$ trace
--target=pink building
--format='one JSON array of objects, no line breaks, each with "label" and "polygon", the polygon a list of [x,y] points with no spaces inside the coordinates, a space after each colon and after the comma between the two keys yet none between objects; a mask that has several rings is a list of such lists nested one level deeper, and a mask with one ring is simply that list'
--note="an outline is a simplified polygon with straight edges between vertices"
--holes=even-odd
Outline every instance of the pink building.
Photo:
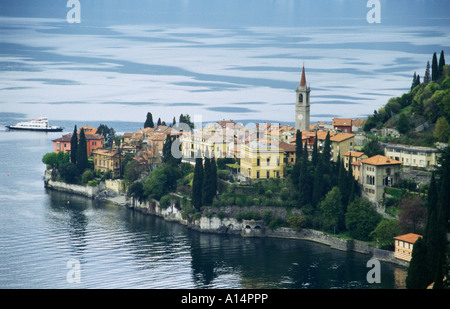
[{"label": "pink building", "polygon": [[[73,134],[69,132],[69,134],[64,135],[60,138],[53,140],[53,152],[57,153],[61,151],[68,152],[70,152],[71,148],[71,139]],[[95,149],[104,147],[103,146],[103,138],[101,135],[95,134],[85,134],[87,145],[87,152],[88,156],[90,156],[92,151]],[[79,140],[79,136],[78,134],[78,138]]]}]

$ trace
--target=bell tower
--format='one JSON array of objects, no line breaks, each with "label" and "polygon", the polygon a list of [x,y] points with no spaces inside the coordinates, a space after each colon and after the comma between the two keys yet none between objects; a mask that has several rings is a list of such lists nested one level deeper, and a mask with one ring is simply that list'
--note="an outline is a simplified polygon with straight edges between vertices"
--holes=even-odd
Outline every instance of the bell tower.
[{"label": "bell tower", "polygon": [[300,85],[296,87],[296,95],[295,118],[295,130],[309,130],[310,120],[310,88],[306,85],[305,69],[303,65],[301,80]]}]

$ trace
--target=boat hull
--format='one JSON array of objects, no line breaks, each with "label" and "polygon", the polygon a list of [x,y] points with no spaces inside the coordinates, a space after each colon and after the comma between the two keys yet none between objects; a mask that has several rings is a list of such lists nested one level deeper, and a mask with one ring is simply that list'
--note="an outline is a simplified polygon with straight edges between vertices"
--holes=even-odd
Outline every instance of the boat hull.
[{"label": "boat hull", "polygon": [[9,130],[13,130],[28,131],[48,132],[59,132],[63,131],[63,128],[58,127],[54,128],[28,128],[22,127],[6,126]]}]

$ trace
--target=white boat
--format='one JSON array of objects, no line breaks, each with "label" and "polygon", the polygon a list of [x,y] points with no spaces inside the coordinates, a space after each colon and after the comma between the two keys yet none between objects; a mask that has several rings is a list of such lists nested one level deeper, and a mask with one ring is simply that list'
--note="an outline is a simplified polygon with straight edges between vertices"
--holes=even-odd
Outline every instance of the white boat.
[{"label": "white boat", "polygon": [[63,128],[58,126],[51,126],[50,127],[49,122],[47,117],[42,117],[40,118],[25,122],[20,122],[14,125],[9,126],[5,126],[9,129],[12,130],[23,130],[33,131],[54,132],[59,132],[63,130]]}]

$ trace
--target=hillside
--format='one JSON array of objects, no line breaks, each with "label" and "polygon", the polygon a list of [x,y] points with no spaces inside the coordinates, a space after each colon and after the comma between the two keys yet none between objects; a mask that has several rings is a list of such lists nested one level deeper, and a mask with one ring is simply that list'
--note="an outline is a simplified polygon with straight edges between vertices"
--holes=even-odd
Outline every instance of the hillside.
[{"label": "hillside", "polygon": [[400,133],[400,137],[393,137],[385,138],[389,141],[404,144],[426,146],[434,146],[437,142],[448,143],[450,138],[450,66],[445,64],[444,54],[442,50],[438,65],[436,52],[433,54],[432,67],[428,61],[425,72],[422,82],[419,75],[414,74],[411,90],[399,97],[391,98],[379,111],[375,110],[373,115],[369,116],[364,126],[364,131],[369,132],[373,129],[391,128],[396,130]]}]

